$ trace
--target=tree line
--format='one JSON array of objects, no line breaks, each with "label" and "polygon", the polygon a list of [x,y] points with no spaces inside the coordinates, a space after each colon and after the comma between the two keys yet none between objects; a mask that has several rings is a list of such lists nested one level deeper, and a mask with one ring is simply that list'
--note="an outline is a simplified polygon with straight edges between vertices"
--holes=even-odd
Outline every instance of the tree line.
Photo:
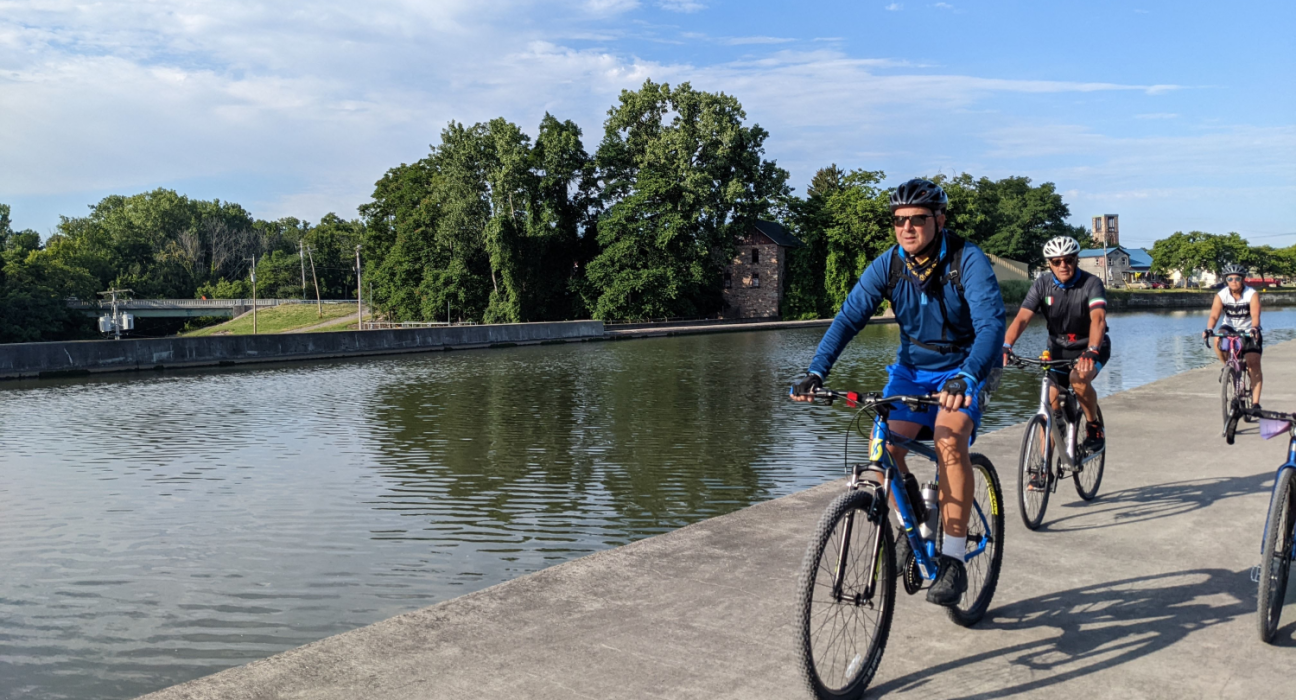
[{"label": "tree line", "polygon": [[[91,335],[89,324],[65,311],[67,297],[89,299],[108,288],[131,288],[138,297],[251,297],[250,268],[255,257],[257,296],[295,298],[314,293],[303,252],[310,251],[325,298],[355,298],[354,247],[361,246],[366,301],[393,320],[543,321],[593,317],[605,320],[705,316],[723,312],[723,270],[735,252],[735,242],[757,218],[779,221],[807,245],[789,252],[784,315],[792,319],[834,314],[865,266],[894,242],[883,172],[826,167],[817,171],[804,197],[793,194],[786,172],[765,154],[768,133],[748,119],[734,96],[647,81],[639,90],[625,90],[607,114],[597,146],[588,150],[580,126],[546,113],[534,138],[505,118],[474,124],[449,123],[423,159],[385,172],[356,220],[329,214],[315,225],[295,218],[257,220],[235,202],[193,200],[168,190],[104,198],[85,217],[64,217],[44,244],[36,233],[10,231],[7,206],[0,224],[4,263],[0,299],[0,340],[9,342]],[[1070,211],[1052,183],[1034,185],[1027,177],[979,178],[966,174],[933,177],[950,193],[949,228],[991,253],[1039,266],[1042,242],[1061,233],[1087,241],[1085,230],[1065,223]],[[309,288],[302,294],[303,263]]]},{"label": "tree line", "polygon": [[1199,231],[1177,232],[1166,238],[1156,241],[1149,252],[1153,260],[1153,272],[1163,274],[1176,270],[1189,275],[1197,271],[1207,271],[1218,274],[1225,265],[1232,263],[1241,264],[1265,279],[1296,276],[1296,246],[1278,249],[1268,245],[1254,246],[1235,232],[1227,234],[1212,234]]}]

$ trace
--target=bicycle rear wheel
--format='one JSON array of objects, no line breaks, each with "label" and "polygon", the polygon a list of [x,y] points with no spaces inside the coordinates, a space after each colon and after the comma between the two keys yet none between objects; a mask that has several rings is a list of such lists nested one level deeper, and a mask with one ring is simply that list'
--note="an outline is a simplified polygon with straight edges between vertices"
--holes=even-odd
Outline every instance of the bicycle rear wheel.
[{"label": "bicycle rear wheel", "polygon": [[[1084,501],[1090,501],[1096,498],[1103,476],[1105,467],[1106,447],[1103,452],[1098,456],[1084,464],[1080,470],[1073,472],[1073,481],[1078,494]],[[1087,435],[1087,420],[1082,413],[1078,435]],[[1098,408],[1098,417],[1105,430],[1105,422],[1102,417],[1101,408]]]},{"label": "bicycle rear wheel", "polygon": [[[1017,491],[1019,506],[1023,523],[1029,530],[1035,530],[1040,526],[1047,507],[1054,476],[1052,466],[1046,458],[1046,448],[1049,439],[1047,421],[1043,416],[1036,415],[1028,422],[1023,440],[1020,458]],[[1033,481],[1039,489],[1031,490],[1030,486]]]},{"label": "bicycle rear wheel", "polygon": [[1277,631],[1286,593],[1293,551],[1293,531],[1296,518],[1296,491],[1293,486],[1293,469],[1280,469],[1277,476],[1268,516],[1260,569],[1258,597],[1259,629],[1262,642],[1271,643]]},{"label": "bicycle rear wheel", "polygon": [[838,700],[861,698],[879,666],[889,634],[896,596],[893,545],[885,508],[875,524],[867,516],[874,502],[871,493],[853,490],[836,498],[821,518],[802,565],[799,586],[799,617],[800,659],[805,682],[815,698]]},{"label": "bicycle rear wheel", "polygon": [[947,608],[951,620],[962,626],[972,626],[981,620],[987,611],[996,589],[1002,563],[1005,525],[1002,492],[995,468],[990,460],[982,454],[972,453],[971,458],[973,477],[975,507],[969,519],[967,541],[968,550],[973,550],[984,540],[985,549],[965,562],[969,587],[958,604]]}]

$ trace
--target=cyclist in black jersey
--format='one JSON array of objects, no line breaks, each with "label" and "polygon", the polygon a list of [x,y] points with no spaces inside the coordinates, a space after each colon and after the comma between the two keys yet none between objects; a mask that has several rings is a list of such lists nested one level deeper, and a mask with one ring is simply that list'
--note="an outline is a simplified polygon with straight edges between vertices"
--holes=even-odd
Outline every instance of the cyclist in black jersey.
[{"label": "cyclist in black jersey", "polygon": [[[1006,329],[1004,348],[1005,362],[1011,358],[1013,345],[1037,311],[1046,316],[1049,337],[1048,348],[1053,359],[1078,360],[1071,371],[1054,373],[1054,379],[1062,386],[1070,386],[1078,398],[1087,419],[1088,431],[1083,446],[1092,453],[1104,448],[1105,436],[1098,409],[1098,403],[1092,380],[1110,359],[1111,343],[1107,333],[1105,287],[1096,276],[1078,269],[1079,244],[1071,237],[1061,236],[1050,240],[1043,248],[1051,272],[1040,275],[1032,285],[1015,318]],[[1050,398],[1055,411],[1061,409],[1056,390]]]}]

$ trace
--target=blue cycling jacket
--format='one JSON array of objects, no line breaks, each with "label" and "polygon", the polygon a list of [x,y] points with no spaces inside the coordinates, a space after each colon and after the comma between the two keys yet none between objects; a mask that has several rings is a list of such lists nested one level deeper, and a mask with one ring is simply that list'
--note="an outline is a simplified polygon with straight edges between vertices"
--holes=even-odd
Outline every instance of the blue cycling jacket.
[{"label": "blue cycling jacket", "polygon": [[[948,326],[946,340],[942,342],[943,317],[937,299],[927,296],[906,269],[895,286],[891,302],[903,338],[897,353],[897,363],[920,370],[943,371],[957,368],[978,383],[984,382],[1000,355],[1005,333],[1005,312],[1001,293],[989,259],[977,246],[969,242],[963,245],[960,277],[964,288],[962,299],[952,280],[940,287]],[[860,276],[819,345],[809,370],[825,378],[845,347],[871,319],[884,299],[893,259],[893,247],[875,259]],[[915,345],[910,339],[930,345],[949,345],[952,341],[966,346],[945,354]],[[948,269],[948,262],[933,274],[944,276]],[[942,237],[942,258],[945,253],[945,241]]]}]

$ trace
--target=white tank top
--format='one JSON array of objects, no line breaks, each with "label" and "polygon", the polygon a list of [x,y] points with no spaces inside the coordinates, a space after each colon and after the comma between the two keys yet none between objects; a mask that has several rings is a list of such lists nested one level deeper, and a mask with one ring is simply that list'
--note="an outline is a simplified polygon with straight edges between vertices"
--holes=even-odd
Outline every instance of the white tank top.
[{"label": "white tank top", "polygon": [[1227,286],[1220,291],[1218,295],[1221,300],[1223,308],[1222,323],[1231,327],[1238,332],[1246,332],[1252,330],[1252,321],[1250,309],[1250,303],[1256,292],[1252,287],[1244,286],[1240,300],[1235,300],[1232,293]]}]

